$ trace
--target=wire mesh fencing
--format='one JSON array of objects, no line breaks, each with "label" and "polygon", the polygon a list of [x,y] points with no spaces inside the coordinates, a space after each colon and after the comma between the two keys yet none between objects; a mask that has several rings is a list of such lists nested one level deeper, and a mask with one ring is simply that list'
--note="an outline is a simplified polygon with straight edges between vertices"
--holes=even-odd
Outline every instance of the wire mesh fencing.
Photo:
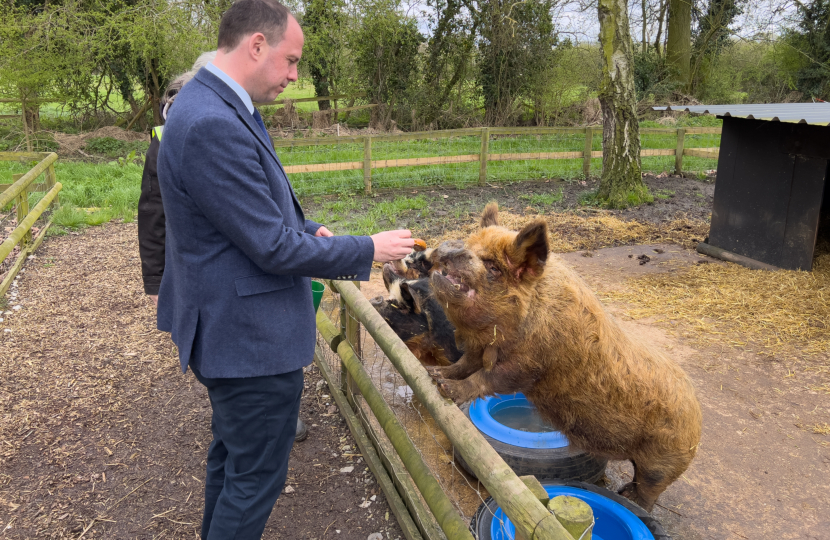
[{"label": "wire mesh fencing", "polygon": [[[449,498],[456,511],[469,523],[489,495],[484,485],[463,470],[456,460],[456,453],[452,444],[424,406],[419,401],[396,368],[366,330],[361,327],[356,342],[349,343],[359,357],[372,382],[405,430],[424,462]],[[400,486],[412,485],[381,425],[360,393],[352,390],[345,384],[339,356],[332,351],[322,336],[318,334],[318,344],[322,353],[322,361],[326,363],[335,380],[335,384],[347,392],[355,414],[359,417],[395,484]],[[409,506],[410,514],[425,534],[425,538],[444,538],[443,534],[426,508],[424,501],[420,500]],[[336,327],[343,328],[340,318],[344,315],[353,319],[349,312],[341,310],[339,294],[328,290],[320,307]],[[508,524],[486,507],[496,526],[508,531]]]},{"label": "wire mesh fencing", "polygon": [[[434,186],[462,188],[469,185],[530,180],[584,178],[585,174],[600,175],[602,168],[602,130],[574,128],[491,128],[479,128],[409,134],[287,139],[275,142],[277,152],[290,175],[296,192],[301,196]],[[693,128],[684,136],[684,130],[662,129],[643,129],[640,133],[643,172],[654,174],[674,172],[678,164],[675,155],[679,138],[684,137],[685,148],[682,159],[683,171],[695,173],[706,172],[716,168],[720,134],[717,128]],[[591,157],[586,159],[586,151],[591,151]]]}]

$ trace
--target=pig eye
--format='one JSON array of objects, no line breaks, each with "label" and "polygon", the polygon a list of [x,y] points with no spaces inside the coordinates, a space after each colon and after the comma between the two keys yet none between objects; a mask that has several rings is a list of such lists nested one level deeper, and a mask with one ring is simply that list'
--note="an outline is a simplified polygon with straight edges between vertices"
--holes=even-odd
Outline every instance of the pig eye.
[{"label": "pig eye", "polygon": [[489,277],[496,278],[501,277],[502,273],[501,271],[493,261],[485,260],[483,263],[487,269]]}]

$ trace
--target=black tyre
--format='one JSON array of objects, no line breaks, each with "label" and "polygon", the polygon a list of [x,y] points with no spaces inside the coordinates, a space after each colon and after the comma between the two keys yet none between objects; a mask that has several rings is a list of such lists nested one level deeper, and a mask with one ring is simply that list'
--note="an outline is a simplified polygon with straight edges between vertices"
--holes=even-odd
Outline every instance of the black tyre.
[{"label": "black tyre", "polygon": [[[570,445],[560,448],[528,448],[511,445],[494,439],[486,434],[482,433],[487,441],[514,471],[518,476],[533,475],[540,481],[553,480],[573,480],[587,482],[597,482],[604,474],[608,460],[594,457]],[[460,455],[456,454],[456,459],[458,463],[466,472],[475,477],[474,473]],[[462,405],[461,409],[469,419],[470,415],[470,403]]]},{"label": "black tyre", "polygon": [[[648,529],[656,540],[671,540],[671,536],[667,533],[660,523],[647,512],[630,500],[607,489],[583,482],[573,481],[545,481],[543,486],[565,486],[585,490],[606,498],[624,507],[636,516]],[[494,516],[499,508],[497,502],[489,496],[478,509],[471,521],[470,529],[477,540],[493,540],[491,533]]]}]

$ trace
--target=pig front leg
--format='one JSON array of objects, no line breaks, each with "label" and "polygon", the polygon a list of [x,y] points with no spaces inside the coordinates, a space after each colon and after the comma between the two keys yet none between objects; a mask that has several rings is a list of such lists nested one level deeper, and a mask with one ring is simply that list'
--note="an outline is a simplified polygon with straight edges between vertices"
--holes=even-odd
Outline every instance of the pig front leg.
[{"label": "pig front leg", "polygon": [[451,380],[441,377],[434,377],[440,393],[445,397],[452,399],[457,405],[482,397],[491,396],[495,394],[507,394],[527,391],[531,385],[517,377],[515,373],[511,374],[510,370],[498,364],[492,369],[487,371],[484,367],[462,380]]},{"label": "pig front leg", "polygon": [[438,379],[455,380],[465,379],[483,367],[483,359],[481,354],[470,351],[464,353],[456,363],[443,367],[429,367],[427,370],[432,378],[438,380]]}]

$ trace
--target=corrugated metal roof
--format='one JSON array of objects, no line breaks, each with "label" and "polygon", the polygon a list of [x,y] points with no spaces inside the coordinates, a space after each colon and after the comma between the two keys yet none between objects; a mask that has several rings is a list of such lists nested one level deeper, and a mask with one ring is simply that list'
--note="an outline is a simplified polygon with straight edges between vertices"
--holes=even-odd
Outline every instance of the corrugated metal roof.
[{"label": "corrugated metal roof", "polygon": [[812,124],[825,126],[830,125],[830,103],[794,103],[760,104],[707,105],[663,107],[653,107],[654,110],[682,111],[728,117],[735,117],[751,119],[787,122]]}]

